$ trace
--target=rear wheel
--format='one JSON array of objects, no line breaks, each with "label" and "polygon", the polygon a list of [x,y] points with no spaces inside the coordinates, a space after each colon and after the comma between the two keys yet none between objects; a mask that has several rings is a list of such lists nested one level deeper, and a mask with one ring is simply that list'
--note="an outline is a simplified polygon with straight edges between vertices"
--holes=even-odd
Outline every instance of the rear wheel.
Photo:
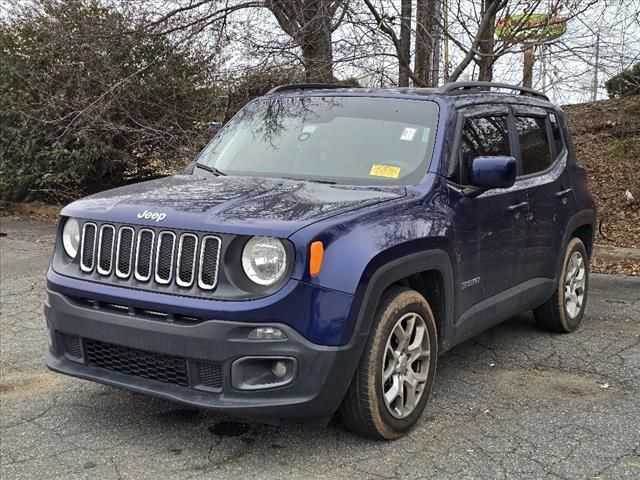
[{"label": "rear wheel", "polygon": [[355,432],[373,438],[393,439],[403,435],[414,426],[424,410],[434,382],[438,350],[435,319],[427,302],[418,292],[407,288],[394,288],[383,297],[377,310],[370,334],[354,378],[348,390],[340,410],[342,420],[346,427]]},{"label": "rear wheel", "polygon": [[577,329],[581,323],[587,300],[589,273],[589,260],[584,245],[580,239],[572,238],[567,246],[557,289],[551,299],[540,307],[534,310],[534,314],[539,327],[549,331],[563,333],[570,333]]}]

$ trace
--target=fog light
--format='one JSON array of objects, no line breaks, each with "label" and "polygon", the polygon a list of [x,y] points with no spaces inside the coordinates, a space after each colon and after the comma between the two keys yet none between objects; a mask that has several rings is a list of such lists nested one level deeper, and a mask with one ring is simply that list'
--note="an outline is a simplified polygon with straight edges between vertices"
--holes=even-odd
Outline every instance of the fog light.
[{"label": "fog light", "polygon": [[254,340],[283,340],[287,338],[287,336],[281,329],[274,327],[259,327],[254,329],[249,333],[248,338]]},{"label": "fog light", "polygon": [[238,390],[251,390],[270,389],[284,386],[293,382],[296,376],[297,370],[297,362],[294,357],[243,357],[232,363],[231,370],[231,383],[233,387]]},{"label": "fog light", "polygon": [[284,378],[287,374],[287,367],[284,361],[280,360],[278,360],[271,363],[271,371],[276,378],[280,379]]}]

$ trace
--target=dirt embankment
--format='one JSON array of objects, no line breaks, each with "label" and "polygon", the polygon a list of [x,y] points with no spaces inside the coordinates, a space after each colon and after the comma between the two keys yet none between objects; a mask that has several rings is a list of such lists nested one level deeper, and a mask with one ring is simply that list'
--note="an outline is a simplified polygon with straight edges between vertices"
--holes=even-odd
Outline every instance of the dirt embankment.
[{"label": "dirt embankment", "polygon": [[[587,167],[592,191],[596,200],[599,216],[602,223],[596,238],[596,244],[623,247],[640,248],[640,95],[621,99],[616,99],[564,106],[576,151],[577,158]],[[602,271],[640,275],[640,263],[629,260],[611,261],[596,259],[593,266],[595,271]],[[630,204],[627,197],[627,190],[635,200]]]}]

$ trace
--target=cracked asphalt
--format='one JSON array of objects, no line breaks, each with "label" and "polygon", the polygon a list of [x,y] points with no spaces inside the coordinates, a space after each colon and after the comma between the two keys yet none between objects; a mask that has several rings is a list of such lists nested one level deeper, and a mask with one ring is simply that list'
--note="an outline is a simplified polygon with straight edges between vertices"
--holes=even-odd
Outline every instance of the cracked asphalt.
[{"label": "cracked asphalt", "polygon": [[108,479],[369,478],[449,478],[500,479],[505,478],[640,479],[640,279],[593,274],[584,327],[572,335],[552,335],[538,330],[530,313],[516,317],[441,356],[433,395],[417,428],[405,437],[393,442],[368,441],[347,432],[335,421],[324,429],[303,425],[270,426],[195,409],[47,372],[42,359],[47,343],[42,311],[46,273],[54,231],[53,223],[25,218],[3,217],[0,224],[0,271],[0,475],[3,479],[100,478]]}]

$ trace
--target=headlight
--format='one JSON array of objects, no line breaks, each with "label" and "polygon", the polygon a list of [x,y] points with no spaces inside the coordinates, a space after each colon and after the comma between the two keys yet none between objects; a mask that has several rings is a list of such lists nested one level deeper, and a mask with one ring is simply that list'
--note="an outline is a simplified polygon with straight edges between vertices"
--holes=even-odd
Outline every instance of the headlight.
[{"label": "headlight", "polygon": [[80,223],[74,218],[68,218],[63,228],[62,235],[62,244],[67,255],[73,259],[75,259],[78,251],[80,240]]},{"label": "headlight", "polygon": [[286,250],[281,240],[270,237],[253,237],[247,243],[244,248],[242,255],[242,263],[244,271],[248,278],[258,285],[269,286],[274,284],[281,280],[287,268],[287,259]]}]

